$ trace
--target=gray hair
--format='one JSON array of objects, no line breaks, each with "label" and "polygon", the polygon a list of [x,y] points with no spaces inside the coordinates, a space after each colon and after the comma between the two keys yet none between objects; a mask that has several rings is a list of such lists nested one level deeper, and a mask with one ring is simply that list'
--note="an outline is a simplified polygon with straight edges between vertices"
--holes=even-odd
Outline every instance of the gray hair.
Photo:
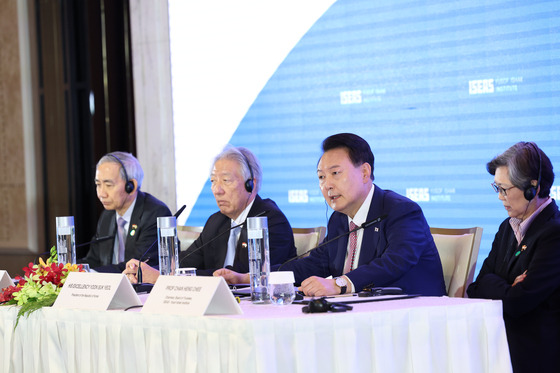
[{"label": "gray hair", "polygon": [[550,193],[550,189],[554,181],[554,176],[552,163],[546,154],[533,142],[518,142],[496,157],[487,163],[487,170],[491,175],[495,175],[496,169],[503,166],[508,167],[508,176],[512,184],[519,189],[524,190],[530,187],[532,180],[538,180],[540,175],[540,188],[539,197],[544,198],[548,197]]},{"label": "gray hair", "polygon": [[262,169],[259,161],[255,155],[248,149],[244,147],[239,147],[227,146],[222,152],[215,157],[213,165],[218,161],[224,159],[232,160],[238,163],[241,167],[241,172],[244,180],[253,179],[254,185],[254,190],[257,194],[260,191],[262,183]]},{"label": "gray hair", "polygon": [[98,161],[96,167],[99,167],[101,164],[109,162],[118,164],[120,167],[120,175],[122,179],[126,181],[125,170],[129,180],[135,179],[137,182],[137,189],[139,190],[141,186],[144,177],[144,173],[142,168],[138,160],[130,153],[115,151],[117,152],[112,152],[105,155]]}]

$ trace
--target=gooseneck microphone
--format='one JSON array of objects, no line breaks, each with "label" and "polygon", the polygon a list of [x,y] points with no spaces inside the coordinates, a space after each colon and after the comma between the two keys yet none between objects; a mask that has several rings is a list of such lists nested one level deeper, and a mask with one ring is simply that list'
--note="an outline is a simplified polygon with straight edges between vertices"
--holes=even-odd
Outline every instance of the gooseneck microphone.
[{"label": "gooseneck microphone", "polygon": [[329,240],[322,243],[315,247],[310,249],[304,253],[292,258],[281,264],[277,271],[280,271],[281,268],[288,263],[301,258],[305,256],[311,252],[330,243],[359,230],[367,228],[384,220],[388,215],[385,214],[374,219],[363,223],[355,228],[351,230],[345,232]]},{"label": "gooseneck microphone", "polygon": [[107,240],[112,239],[116,236],[115,235],[111,235],[109,236],[103,236],[95,239],[88,242],[83,243],[76,245],[76,248],[82,247],[88,245],[97,243],[102,242]]},{"label": "gooseneck microphone", "polygon": [[[137,278],[138,284],[142,284],[142,274],[141,265],[142,261],[147,253],[149,252],[158,241],[158,237],[141,256],[139,260],[137,275]],[[178,218],[182,212],[183,212],[187,205],[183,205],[174,215],[175,218]]]},{"label": "gooseneck microphone", "polygon": [[[200,250],[216,240],[220,237],[227,233],[236,228],[241,227],[246,223],[246,219],[243,223],[233,226],[225,230],[217,235],[207,242],[189,252],[180,260],[179,265],[180,266],[184,259],[185,259],[194,253]],[[259,217],[268,213],[268,210],[265,210],[254,216],[248,216],[248,218],[251,217]]]}]

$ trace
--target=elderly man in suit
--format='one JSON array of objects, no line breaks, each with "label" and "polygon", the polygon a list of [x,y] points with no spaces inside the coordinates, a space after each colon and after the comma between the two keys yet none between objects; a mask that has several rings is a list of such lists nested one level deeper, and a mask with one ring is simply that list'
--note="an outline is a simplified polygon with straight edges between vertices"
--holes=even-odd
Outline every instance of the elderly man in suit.
[{"label": "elderly man in suit", "polygon": [[[287,219],[273,200],[261,198],[258,193],[262,182],[262,169],[255,155],[244,147],[228,147],[215,158],[210,178],[212,191],[219,209],[220,210],[209,217],[200,236],[186,251],[181,253],[179,260],[181,267],[196,267],[198,275],[212,275],[215,270],[222,268],[228,268],[238,272],[247,272],[249,268],[247,241],[247,228],[245,222],[248,217],[263,216],[267,217],[269,233],[270,264],[280,264],[296,256],[296,251],[292,229]],[[154,283],[159,275],[159,271],[142,263],[143,282]],[[128,261],[125,272],[132,283],[137,283],[138,260]],[[242,227],[232,228],[241,225]]]},{"label": "elderly man in suit", "polygon": [[141,165],[132,154],[123,152],[113,152],[105,155],[97,162],[95,181],[97,195],[105,209],[101,214],[98,222],[96,234],[87,254],[80,262],[89,264],[91,268],[99,272],[121,272],[125,267],[125,263],[132,258],[142,256],[146,250],[152,246],[149,252],[144,255],[145,259],[154,264],[158,263],[158,250],[157,245],[151,245],[157,240],[157,217],[172,215],[169,208],[162,202],[148,193],[140,191],[144,175]]}]

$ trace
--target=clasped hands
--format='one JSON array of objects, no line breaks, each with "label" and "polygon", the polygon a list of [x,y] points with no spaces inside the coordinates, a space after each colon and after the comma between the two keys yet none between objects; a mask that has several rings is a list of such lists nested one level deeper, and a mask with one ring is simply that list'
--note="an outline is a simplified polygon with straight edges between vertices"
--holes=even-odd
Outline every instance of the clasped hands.
[{"label": "clasped hands", "polygon": [[160,274],[159,271],[148,265],[144,262],[140,262],[136,259],[130,259],[126,264],[126,268],[122,273],[126,275],[129,280],[132,284],[137,284],[138,280],[137,276],[139,265],[141,265],[142,279],[144,283],[155,283]]}]

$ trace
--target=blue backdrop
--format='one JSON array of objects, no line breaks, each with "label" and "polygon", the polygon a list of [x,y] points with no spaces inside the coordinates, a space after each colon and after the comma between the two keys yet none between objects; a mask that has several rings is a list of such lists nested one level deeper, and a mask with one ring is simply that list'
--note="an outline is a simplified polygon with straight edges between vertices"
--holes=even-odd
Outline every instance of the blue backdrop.
[{"label": "blue backdrop", "polygon": [[[340,132],[354,132],[368,140],[375,155],[375,184],[384,189],[391,189],[420,203],[431,226],[444,227],[482,226],[484,230],[478,266],[487,255],[499,223],[508,216],[490,185],[494,178],[486,172],[485,163],[517,141],[535,141],[549,155],[555,167],[560,167],[559,91],[560,39],[560,1],[365,1],[336,1],[313,26],[288,55],[253,103],[230,140],[232,144],[250,148],[261,160],[264,172],[261,196],[275,199],[295,228],[326,225],[329,212],[319,190],[316,171],[321,141],[329,135]],[[207,182],[187,221],[187,225],[202,225],[217,208]],[[556,185],[552,190],[554,198],[560,194]]]}]

